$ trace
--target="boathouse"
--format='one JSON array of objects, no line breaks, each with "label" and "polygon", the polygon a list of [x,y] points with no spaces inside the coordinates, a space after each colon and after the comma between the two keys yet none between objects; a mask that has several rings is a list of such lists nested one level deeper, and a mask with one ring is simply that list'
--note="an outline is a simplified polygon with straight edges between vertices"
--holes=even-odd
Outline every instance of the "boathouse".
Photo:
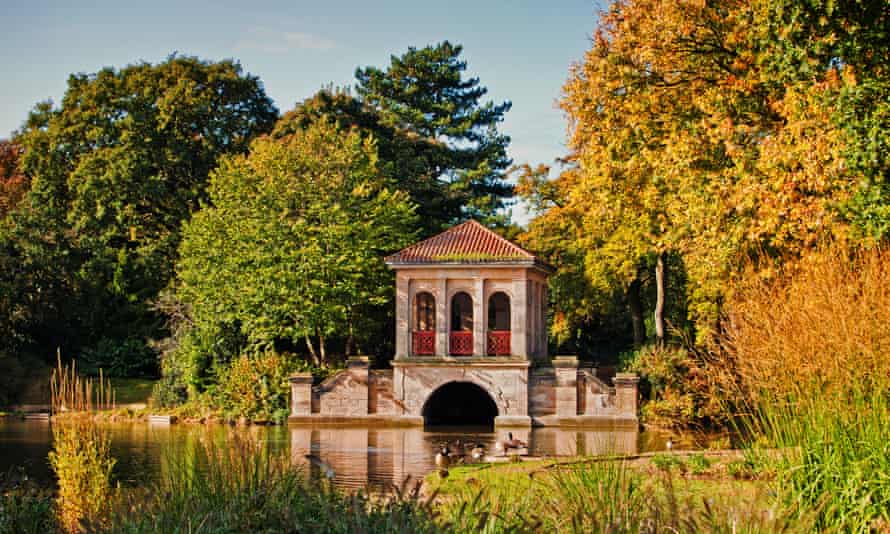
[{"label": "boathouse", "polygon": [[372,421],[408,424],[493,424],[498,426],[579,425],[609,421],[637,421],[637,377],[620,374],[609,383],[598,377],[594,367],[580,365],[576,356],[549,356],[547,337],[547,278],[553,269],[534,255],[471,219],[384,259],[396,276],[396,312],[395,353],[390,369],[372,370],[366,357],[350,358],[346,369],[315,387],[308,373],[292,376],[291,420],[297,422],[349,422]]}]

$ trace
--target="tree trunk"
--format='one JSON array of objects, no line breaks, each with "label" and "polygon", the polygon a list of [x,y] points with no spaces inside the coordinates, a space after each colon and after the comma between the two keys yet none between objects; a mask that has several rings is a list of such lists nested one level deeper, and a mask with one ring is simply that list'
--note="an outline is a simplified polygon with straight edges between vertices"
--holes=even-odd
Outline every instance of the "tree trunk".
[{"label": "tree trunk", "polygon": [[346,341],[345,350],[345,354],[347,357],[352,356],[356,354],[356,344],[355,339],[354,328],[352,319],[350,319],[348,323],[348,335]]},{"label": "tree trunk", "polygon": [[655,331],[657,344],[663,346],[665,339],[665,324],[664,315],[665,299],[666,277],[666,253],[662,252],[657,256],[656,273],[656,302],[654,314]]},{"label": "tree trunk", "polygon": [[320,367],[320,361],[316,352],[313,344],[308,334],[305,334],[305,342],[312,358],[313,363],[316,367]]},{"label": "tree trunk", "polygon": [[645,340],[645,328],[643,311],[641,297],[641,282],[639,278],[635,278],[629,285],[627,292],[628,305],[631,317],[633,330],[633,342],[635,348],[640,348],[643,344]]},{"label": "tree trunk", "polygon": [[326,355],[325,339],[323,334],[319,333],[318,335],[319,341],[319,349],[320,359],[322,366],[327,367],[328,363]]}]

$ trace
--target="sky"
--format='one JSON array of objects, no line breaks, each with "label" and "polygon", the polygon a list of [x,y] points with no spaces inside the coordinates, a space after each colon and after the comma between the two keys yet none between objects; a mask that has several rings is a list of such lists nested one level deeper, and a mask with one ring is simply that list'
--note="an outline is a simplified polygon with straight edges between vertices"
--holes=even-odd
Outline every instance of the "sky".
[{"label": "sky", "polygon": [[[91,73],[107,66],[121,67],[138,61],[160,62],[173,52],[213,60],[235,58],[245,71],[258,76],[282,113],[328,84],[342,86],[353,85],[356,66],[387,66],[392,55],[445,40],[463,45],[469,75],[478,76],[492,101],[512,100],[513,106],[500,129],[512,138],[510,154],[515,163],[548,163],[565,154],[566,120],[556,104],[571,64],[580,60],[589,46],[600,6],[593,0],[446,0],[432,1],[358,0],[224,1],[156,0],[139,2],[94,0],[89,2],[0,0],[0,64],[4,65],[0,90],[0,139],[19,128],[35,103],[49,99],[60,103],[69,73]],[[520,206],[512,213],[517,223],[527,221],[527,215]]]}]

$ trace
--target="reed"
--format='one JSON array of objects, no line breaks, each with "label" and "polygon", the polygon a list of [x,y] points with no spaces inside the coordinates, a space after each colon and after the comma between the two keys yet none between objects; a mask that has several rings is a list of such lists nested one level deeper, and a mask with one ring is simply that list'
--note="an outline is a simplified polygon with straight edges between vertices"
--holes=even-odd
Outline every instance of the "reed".
[{"label": "reed", "polygon": [[754,280],[738,287],[728,307],[727,328],[715,369],[737,412],[740,431],[750,438],[750,451],[758,469],[774,473],[777,497],[787,505],[817,513],[816,527],[821,530],[852,532],[888,531],[890,525],[890,440],[890,343],[886,325],[890,312],[890,250],[851,251],[834,245],[809,256],[769,280]]},{"label": "reed", "polygon": [[53,449],[48,456],[50,464],[58,479],[58,490],[56,505],[59,525],[65,532],[80,532],[85,524],[91,525],[93,531],[106,523],[113,494],[111,479],[115,461],[110,452],[110,437],[107,431],[96,423],[93,412],[97,409],[109,409],[114,407],[114,395],[110,384],[101,374],[97,382],[77,376],[75,364],[63,365],[59,354],[57,366],[51,377],[53,420]]},{"label": "reed", "polygon": [[301,468],[290,463],[288,458],[270,450],[268,445],[242,435],[233,429],[223,441],[205,440],[190,454],[171,459],[171,467],[163,478],[146,490],[134,492],[120,501],[107,530],[115,532],[144,533],[295,532],[366,532],[445,532],[446,528],[438,524],[429,499],[423,498],[417,488],[404,487],[389,495],[372,498],[362,493],[350,494],[338,492],[328,484],[311,482]]}]

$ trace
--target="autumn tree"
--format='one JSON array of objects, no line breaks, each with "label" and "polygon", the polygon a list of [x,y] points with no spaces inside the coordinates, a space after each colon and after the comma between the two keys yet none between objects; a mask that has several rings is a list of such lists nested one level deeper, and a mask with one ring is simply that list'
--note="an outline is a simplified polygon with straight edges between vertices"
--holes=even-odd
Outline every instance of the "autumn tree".
[{"label": "autumn tree", "polygon": [[[47,264],[57,273],[53,286],[65,289],[59,300],[66,308],[59,319],[71,322],[79,337],[66,339],[62,347],[75,348],[106,338],[143,338],[156,332],[161,321],[146,305],[171,278],[182,226],[204,197],[208,174],[222,154],[245,152],[254,136],[270,130],[278,114],[257,78],[243,73],[237,62],[208,62],[189,57],[173,56],[158,64],[139,63],[121,69],[107,68],[96,73],[72,75],[59,107],[44,102],[34,109],[17,140],[24,149],[23,170],[34,181],[15,218],[15,254],[26,264]],[[46,324],[37,329],[38,338],[43,330],[54,331],[53,325]]]},{"label": "autumn tree", "polygon": [[407,194],[394,189],[394,183],[379,170],[376,142],[353,129],[346,131],[324,119],[279,139],[267,137],[254,141],[249,156],[227,156],[212,174],[208,204],[186,224],[178,269],[178,296],[192,308],[196,327],[218,324],[234,325],[243,334],[247,347],[305,346],[315,365],[328,365],[327,345],[330,338],[363,337],[355,326],[369,306],[390,301],[392,276],[383,263],[383,256],[413,241],[414,209]]},{"label": "autumn tree", "polygon": [[[874,152],[886,142],[886,92],[881,91],[888,57],[879,37],[886,34],[886,9],[872,2],[831,4],[772,1],[722,2],[629,0],[614,2],[601,18],[591,49],[571,71],[562,104],[570,119],[570,149],[579,166],[579,178],[563,193],[564,206],[581,214],[578,246],[587,252],[583,261],[589,279],[604,287],[623,287],[630,297],[653,268],[657,290],[654,305],[656,338],[664,337],[661,308],[671,283],[666,265],[674,264],[689,276],[682,296],[704,337],[717,317],[727,280],[736,275],[738,265],[752,258],[793,258],[828,236],[881,235],[886,201],[883,192],[885,159]],[[850,120],[857,113],[866,118]]]},{"label": "autumn tree", "polygon": [[7,140],[0,140],[0,219],[17,206],[30,187],[30,181],[24,173],[21,167],[22,146],[13,141]]}]

